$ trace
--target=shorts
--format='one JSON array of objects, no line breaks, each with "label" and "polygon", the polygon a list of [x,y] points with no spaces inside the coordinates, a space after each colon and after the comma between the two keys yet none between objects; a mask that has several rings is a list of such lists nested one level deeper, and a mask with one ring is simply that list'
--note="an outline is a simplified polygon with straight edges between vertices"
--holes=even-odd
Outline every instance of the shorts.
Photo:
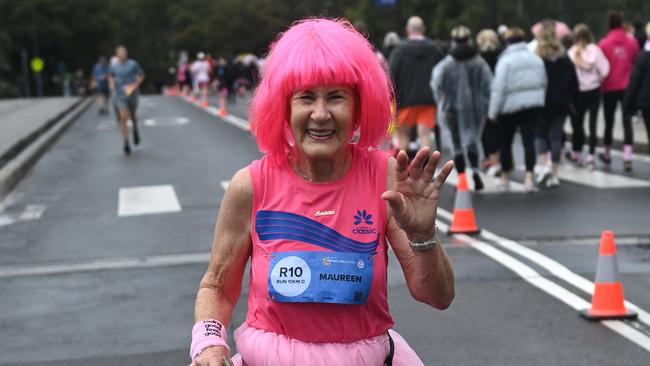
[{"label": "shorts", "polygon": [[432,105],[418,105],[414,106],[411,106],[398,109],[397,116],[397,124],[400,126],[412,126],[416,124],[425,126],[431,128],[435,128],[436,116],[436,108]]},{"label": "shorts", "polygon": [[207,81],[199,81],[198,83],[198,87],[201,89],[208,88],[209,84],[209,82]]},{"label": "shorts", "polygon": [[123,95],[116,95],[115,98],[115,104],[118,109],[127,109],[130,111],[134,111],[137,109],[138,105],[138,94],[134,93],[129,96]]},{"label": "shorts", "polygon": [[97,92],[107,98],[110,96],[110,90],[108,86],[109,85],[103,85],[99,84],[97,88]]}]

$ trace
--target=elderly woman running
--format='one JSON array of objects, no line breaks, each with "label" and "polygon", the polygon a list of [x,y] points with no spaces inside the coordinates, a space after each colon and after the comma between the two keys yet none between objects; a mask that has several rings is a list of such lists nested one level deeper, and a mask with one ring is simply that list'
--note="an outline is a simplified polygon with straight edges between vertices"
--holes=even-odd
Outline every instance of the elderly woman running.
[{"label": "elderly woman running", "polygon": [[191,349],[192,365],[198,366],[227,364],[230,355],[225,332],[241,292],[243,272],[250,257],[251,263],[246,321],[233,332],[238,354],[231,357],[235,365],[420,365],[424,364],[400,335],[391,329],[394,324],[387,303],[387,276],[388,244],[392,248],[403,270],[407,286],[415,299],[438,309],[448,308],[454,296],[454,279],[451,264],[437,238],[435,222],[440,191],[454,164],[448,161],[434,178],[441,154],[422,148],[410,163],[404,150],[391,159],[375,146],[385,138],[391,116],[390,109],[392,94],[389,81],[366,39],[344,20],[311,19],[296,23],[272,44],[260,85],[256,90],[251,109],[253,133],[265,156],[235,174],[222,201],[209,266],[198,291]]}]

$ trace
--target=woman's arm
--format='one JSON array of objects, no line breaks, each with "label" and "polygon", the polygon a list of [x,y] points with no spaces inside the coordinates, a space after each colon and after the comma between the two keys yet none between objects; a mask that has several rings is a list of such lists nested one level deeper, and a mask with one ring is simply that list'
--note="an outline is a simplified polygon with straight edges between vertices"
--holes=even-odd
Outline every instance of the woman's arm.
[{"label": "woman's arm", "polygon": [[[416,251],[411,248],[410,241],[419,242],[427,241],[436,235],[435,222],[440,191],[453,166],[453,162],[447,162],[432,183],[432,178],[441,155],[437,151],[430,156],[428,148],[421,149],[409,165],[405,151],[398,152],[397,160],[390,158],[388,170],[388,190],[381,197],[389,202],[389,211],[386,234],[389,242],[399,261],[405,276],[409,291],[416,300],[426,303],[438,309],[447,309],[455,296],[454,276],[451,264],[439,241],[433,249],[422,251]],[[424,162],[427,156],[430,160],[425,166]]]},{"label": "woman's arm", "polygon": [[389,216],[387,231],[388,240],[403,270],[409,290],[414,299],[427,304],[437,309],[443,310],[449,307],[455,295],[454,276],[451,264],[444,250],[439,242],[434,249],[423,252],[417,252],[411,249],[407,235],[395,222],[393,218]]},{"label": "woman's arm", "polygon": [[242,279],[246,264],[251,251],[250,224],[253,201],[252,183],[248,169],[244,168],[236,173],[230,183],[222,202],[217,221],[208,268],[200,283],[195,306],[195,320],[216,319],[226,325],[230,323],[232,312],[241,292]]}]

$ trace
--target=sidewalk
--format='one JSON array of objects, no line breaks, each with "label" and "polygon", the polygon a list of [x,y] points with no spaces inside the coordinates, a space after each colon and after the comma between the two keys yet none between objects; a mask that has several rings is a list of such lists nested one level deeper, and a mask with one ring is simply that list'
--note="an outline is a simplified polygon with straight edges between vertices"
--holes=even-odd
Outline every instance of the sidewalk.
[{"label": "sidewalk", "polygon": [[46,149],[77,115],[89,105],[91,100],[78,97],[51,97],[47,98],[33,98],[0,100],[0,201],[4,198]]}]

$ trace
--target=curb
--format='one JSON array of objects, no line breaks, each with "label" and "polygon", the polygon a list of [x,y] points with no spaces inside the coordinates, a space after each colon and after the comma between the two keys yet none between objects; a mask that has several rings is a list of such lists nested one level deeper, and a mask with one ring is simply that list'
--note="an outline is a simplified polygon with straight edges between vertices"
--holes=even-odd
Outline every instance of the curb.
[{"label": "curb", "polygon": [[0,167],[0,200],[4,199],[20,181],[48,148],[55,142],[62,132],[74,122],[80,114],[86,110],[92,103],[93,98],[84,98],[53,118],[27,138],[18,142],[10,152],[15,152],[8,159],[4,155],[3,158],[9,160]]}]

